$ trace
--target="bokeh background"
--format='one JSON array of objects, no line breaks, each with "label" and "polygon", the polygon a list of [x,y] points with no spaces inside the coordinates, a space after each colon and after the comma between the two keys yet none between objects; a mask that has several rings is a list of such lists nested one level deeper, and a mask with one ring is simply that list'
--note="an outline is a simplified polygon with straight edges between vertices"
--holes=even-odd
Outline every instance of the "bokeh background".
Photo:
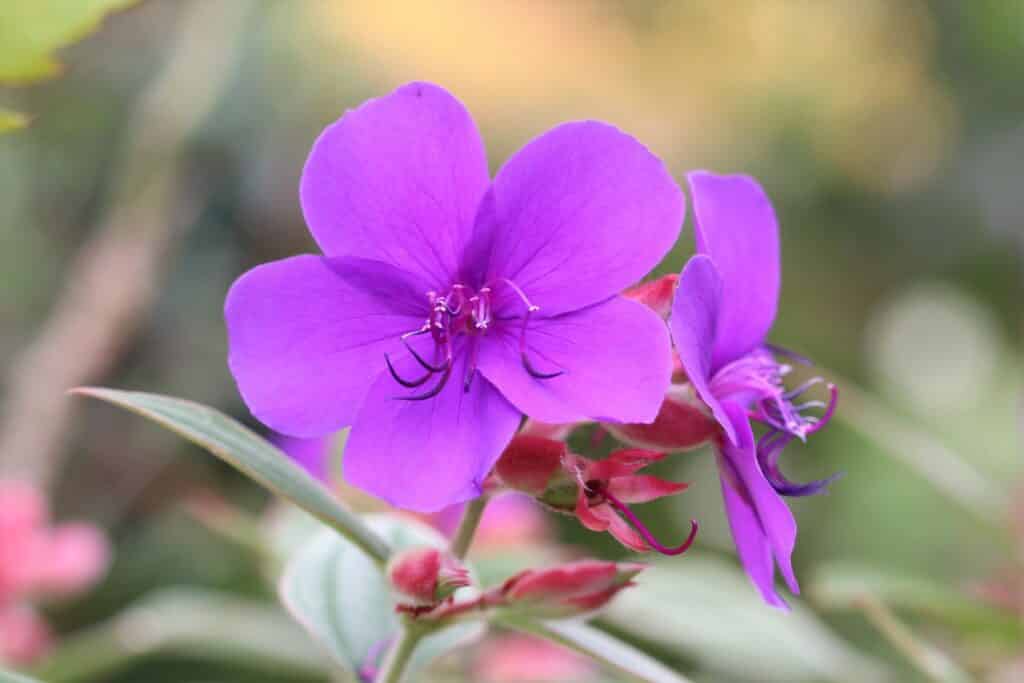
[{"label": "bokeh background", "polygon": [[[30,128],[0,138],[0,472],[33,478],[49,490],[55,517],[92,520],[113,539],[113,566],[92,593],[44,609],[64,644],[49,675],[67,681],[327,681],[307,657],[239,656],[239,647],[166,635],[167,621],[199,619],[171,610],[148,622],[135,613],[160,589],[210,590],[279,616],[253,534],[271,502],[262,490],[182,441],[124,413],[64,396],[71,385],[102,384],[178,395],[213,405],[253,425],[226,368],[222,303],[232,279],[257,263],[316,249],[304,226],[296,192],[302,164],[316,134],[348,108],[412,79],[438,82],[463,100],[483,131],[493,169],[523,144],[560,121],[592,117],[614,123],[646,143],[680,180],[693,168],[755,174],[774,201],[783,233],[784,287],[773,341],[810,356],[843,390],[837,419],[807,447],[789,449],[786,465],[795,478],[847,472],[828,496],[795,501],[801,531],[795,557],[806,595],[790,618],[763,608],[737,571],[709,452],[673,456],[664,471],[695,483],[686,494],[640,512],[663,536],[683,535],[691,515],[702,521],[697,554],[673,560],[654,601],[626,594],[609,627],[651,647],[698,681],[917,680],[925,675],[891,629],[901,629],[945,674],[994,681],[1024,681],[1024,474],[1021,319],[1024,239],[1024,4],[1015,0],[713,1],[409,2],[148,0],[108,18],[95,34],[61,52],[62,77],[29,87],[3,90],[0,98],[35,117]],[[622,549],[563,520],[549,519],[559,539],[607,557],[625,556]],[[690,223],[660,272],[677,271],[693,248]],[[130,646],[110,643],[110,624],[124,628],[133,615]],[[458,661],[436,675],[457,681]]]}]

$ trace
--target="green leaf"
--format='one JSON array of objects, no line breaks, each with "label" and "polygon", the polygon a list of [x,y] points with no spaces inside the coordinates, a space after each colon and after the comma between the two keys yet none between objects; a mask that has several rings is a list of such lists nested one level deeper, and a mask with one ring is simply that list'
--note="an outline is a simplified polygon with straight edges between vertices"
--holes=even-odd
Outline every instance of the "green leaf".
[{"label": "green leaf", "polygon": [[265,487],[294,503],[337,531],[381,565],[385,563],[390,553],[390,547],[356,515],[345,507],[326,489],[275,447],[238,422],[214,409],[190,401],[153,394],[98,388],[78,388],[73,393],[94,397],[115,404],[159,423],[209,451]]},{"label": "green leaf", "polygon": [[7,670],[0,669],[0,683],[40,683],[39,681]]},{"label": "green leaf", "polygon": [[[359,549],[334,534],[321,532],[313,537],[291,560],[281,580],[279,590],[282,601],[295,617],[347,672],[355,672],[377,656],[382,656],[399,629],[399,620],[394,610],[394,598],[382,571]],[[409,671],[421,670],[433,659],[481,636],[484,630],[482,622],[466,622],[454,625],[426,636],[413,653]],[[427,545],[444,547],[446,542],[436,531],[414,520],[382,516],[368,517],[369,525],[396,549]]]},{"label": "green leaf", "polygon": [[16,129],[21,128],[27,125],[29,120],[27,116],[4,108],[0,108],[0,134]]},{"label": "green leaf", "polygon": [[292,620],[275,605],[242,599],[226,593],[190,588],[170,588],[155,593],[108,620],[62,640],[60,647],[36,669],[36,674],[49,683],[88,683],[105,678],[130,666],[139,659],[162,654],[175,654],[222,662],[243,662],[269,672],[279,673],[284,681],[295,675],[322,675],[330,672],[330,663]]},{"label": "green leaf", "polygon": [[560,644],[581,653],[598,662],[614,673],[625,676],[630,680],[652,683],[687,683],[687,679],[644,652],[591,625],[576,621],[543,621],[511,616],[498,617],[499,623],[510,628],[528,633]]},{"label": "green leaf", "polygon": [[138,0],[39,0],[23,1],[11,0],[0,3],[0,83],[11,85],[24,84],[59,75],[62,67],[53,54],[56,50],[81,39],[97,28],[106,14],[133,5]]},{"label": "green leaf", "polygon": [[833,633],[796,598],[788,598],[793,611],[784,613],[765,605],[747,578],[735,564],[692,552],[681,560],[657,563],[637,578],[637,585],[617,596],[599,622],[616,632],[692,659],[703,669],[735,679],[790,683],[807,680],[864,681],[878,680],[882,675],[881,664],[862,655]]},{"label": "green leaf", "polygon": [[987,633],[1015,644],[1024,638],[1024,625],[1016,615],[987,605],[930,578],[921,576],[902,576],[882,570],[852,565],[833,564],[825,566],[818,571],[810,592],[813,597],[825,607],[843,609],[860,609],[863,597],[872,597],[897,610],[905,610],[954,628],[961,632]]}]

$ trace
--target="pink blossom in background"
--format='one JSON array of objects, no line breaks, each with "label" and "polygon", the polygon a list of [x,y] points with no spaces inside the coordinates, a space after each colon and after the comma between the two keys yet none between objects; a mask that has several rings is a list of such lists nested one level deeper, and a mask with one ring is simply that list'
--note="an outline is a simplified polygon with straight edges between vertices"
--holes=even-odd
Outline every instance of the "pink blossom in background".
[{"label": "pink blossom in background", "polygon": [[[544,512],[529,496],[517,493],[504,493],[496,497],[488,503],[474,539],[474,550],[483,550],[540,543],[550,540],[550,528]],[[451,536],[455,531],[462,516],[465,504],[458,504],[449,507],[436,514],[427,516],[427,520],[444,535]]]},{"label": "pink blossom in background", "polygon": [[32,601],[69,597],[87,589],[101,578],[108,566],[110,553],[106,539],[96,527],[81,522],[50,526],[47,502],[40,491],[27,482],[3,480],[0,484],[0,619],[0,663],[25,664],[39,657],[48,649],[51,639],[48,627],[31,605]]},{"label": "pink blossom in background", "polygon": [[596,679],[597,670],[593,664],[581,656],[561,646],[533,637],[521,635],[504,635],[487,641],[481,647],[475,660],[473,680],[483,683],[579,683]]}]

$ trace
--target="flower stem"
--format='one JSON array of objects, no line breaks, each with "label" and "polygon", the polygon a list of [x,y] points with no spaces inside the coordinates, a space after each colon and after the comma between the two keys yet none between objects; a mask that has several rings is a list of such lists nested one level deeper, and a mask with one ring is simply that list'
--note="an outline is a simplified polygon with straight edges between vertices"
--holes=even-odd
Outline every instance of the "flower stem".
[{"label": "flower stem", "polygon": [[404,625],[401,629],[395,642],[389,651],[376,679],[375,683],[400,683],[404,677],[408,664],[418,642],[425,634],[425,630]]},{"label": "flower stem", "polygon": [[476,531],[478,527],[488,500],[488,495],[483,495],[467,503],[458,527],[451,541],[450,551],[456,557],[460,559],[465,557],[469,549]]}]

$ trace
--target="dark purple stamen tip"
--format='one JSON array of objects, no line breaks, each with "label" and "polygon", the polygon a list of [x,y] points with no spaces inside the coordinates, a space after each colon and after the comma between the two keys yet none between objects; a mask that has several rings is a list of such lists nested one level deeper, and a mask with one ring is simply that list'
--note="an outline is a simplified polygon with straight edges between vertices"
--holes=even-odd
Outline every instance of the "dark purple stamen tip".
[{"label": "dark purple stamen tip", "polygon": [[778,465],[779,458],[783,450],[793,439],[792,435],[782,432],[769,432],[758,441],[757,448],[757,455],[759,463],[766,479],[776,492],[786,497],[803,497],[825,493],[831,483],[842,477],[844,473],[840,472],[826,478],[805,483],[797,483],[790,480],[782,473]]},{"label": "dark purple stamen tip", "polygon": [[601,492],[603,496],[618,512],[622,514],[653,550],[664,555],[673,556],[685,553],[692,545],[698,533],[699,527],[697,520],[691,520],[691,529],[689,535],[681,545],[673,548],[667,547],[660,543],[632,511],[606,489]]},{"label": "dark purple stamen tip", "polygon": [[523,366],[527,373],[536,379],[545,380],[555,378],[566,373],[560,370],[555,372],[545,373],[537,370],[530,361],[528,356],[525,351],[520,353]]},{"label": "dark purple stamen tip", "polygon": [[416,388],[421,386],[433,376],[434,372],[429,370],[420,378],[416,380],[406,380],[400,376],[390,360],[389,356],[385,352],[385,359],[387,368],[393,379],[401,385],[408,388]]},{"label": "dark purple stamen tip", "polygon": [[426,400],[438,395],[443,389],[449,380],[451,373],[451,360],[447,361],[441,377],[433,388],[424,393],[411,396],[403,396],[395,397],[399,400],[410,401],[419,401]]},{"label": "dark purple stamen tip", "polygon": [[410,345],[406,339],[402,339],[403,343],[408,351],[417,362],[422,367],[432,373],[444,372],[446,366],[436,366],[428,362]]},{"label": "dark purple stamen tip", "polygon": [[764,348],[775,354],[780,355],[784,357],[806,366],[812,366],[813,364],[809,358],[787,348],[773,344],[765,344]]},{"label": "dark purple stamen tip", "polygon": [[818,431],[826,425],[832,418],[835,412],[838,400],[838,387],[832,383],[828,385],[829,395],[829,400],[824,412],[811,427],[807,430],[806,434],[812,434]]}]

